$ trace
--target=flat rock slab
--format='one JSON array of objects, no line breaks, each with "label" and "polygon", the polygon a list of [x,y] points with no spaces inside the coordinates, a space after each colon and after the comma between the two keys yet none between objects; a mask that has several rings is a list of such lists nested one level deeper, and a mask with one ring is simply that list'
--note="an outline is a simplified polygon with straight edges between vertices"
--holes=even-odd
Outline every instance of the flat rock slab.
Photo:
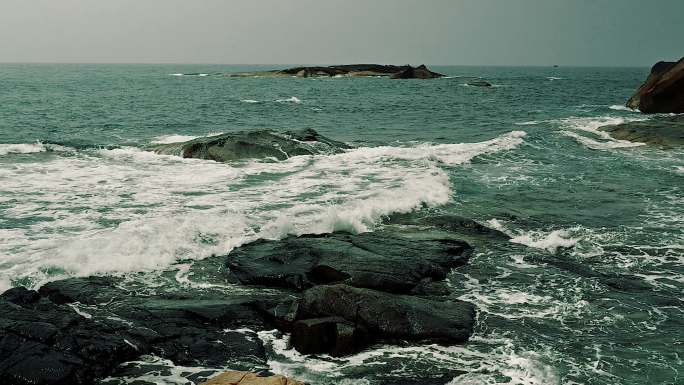
[{"label": "flat rock slab", "polygon": [[[359,349],[375,340],[398,340],[425,341],[441,343],[461,343],[467,341],[472,333],[475,320],[475,306],[464,301],[440,301],[405,295],[395,295],[374,290],[357,288],[339,284],[318,286],[305,291],[297,312],[297,317],[307,333],[292,332],[292,343],[294,347],[320,344],[323,340],[328,341],[328,352],[333,352],[341,346],[348,350],[349,341],[351,338]],[[339,328],[348,324],[350,329]],[[357,338],[352,337],[357,329]],[[336,329],[325,325],[335,325]],[[320,346],[315,347],[321,351]]]},{"label": "flat rock slab", "polygon": [[635,142],[639,142],[662,147],[676,147],[684,145],[684,116],[670,116],[668,117],[658,117],[643,121],[631,122],[617,125],[600,127],[600,130],[608,132],[613,138],[621,140],[627,140]]},{"label": "flat rock slab", "polygon": [[450,239],[417,240],[379,231],[379,232],[357,234],[339,233],[316,235],[291,236],[281,240],[260,240],[233,250],[227,257],[227,264],[233,274],[244,284],[289,288],[300,291],[317,285],[343,282],[351,286],[374,289],[394,293],[409,293],[425,280],[436,281],[444,280],[450,269],[465,264],[473,250],[466,242]]},{"label": "flat rock slab", "polygon": [[186,158],[192,158],[212,160],[220,162],[251,158],[272,158],[283,160],[295,156],[305,155],[332,154],[340,153],[351,147],[345,143],[332,140],[319,134],[314,129],[307,129],[298,131],[277,132],[269,130],[244,131],[221,134],[221,135],[199,138],[185,142],[153,145],[147,147],[148,150],[167,155],[177,155]]}]

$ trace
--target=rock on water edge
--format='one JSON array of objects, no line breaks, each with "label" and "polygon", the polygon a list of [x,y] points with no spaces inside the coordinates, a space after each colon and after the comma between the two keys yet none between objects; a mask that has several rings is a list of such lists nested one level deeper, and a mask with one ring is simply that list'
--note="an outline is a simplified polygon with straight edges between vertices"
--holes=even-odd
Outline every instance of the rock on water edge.
[{"label": "rock on water edge", "polygon": [[269,130],[242,131],[222,134],[215,136],[199,138],[185,142],[153,145],[147,147],[148,150],[165,155],[179,155],[185,158],[192,158],[212,160],[220,162],[251,158],[274,158],[282,161],[292,156],[307,155],[332,154],[340,153],[351,147],[345,143],[333,140],[319,134],[313,128],[296,131],[288,131],[281,133]]},{"label": "rock on water edge", "polygon": [[677,62],[658,62],[652,68],[650,74],[645,82],[628,101],[626,106],[633,109],[637,109],[644,113],[684,113],[684,57]]}]

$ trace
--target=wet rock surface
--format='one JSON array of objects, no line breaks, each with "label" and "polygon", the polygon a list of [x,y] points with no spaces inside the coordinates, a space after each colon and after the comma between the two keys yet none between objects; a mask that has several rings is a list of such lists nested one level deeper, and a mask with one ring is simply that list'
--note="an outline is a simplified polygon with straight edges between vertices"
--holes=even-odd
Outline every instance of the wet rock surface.
[{"label": "wet rock surface", "polygon": [[643,121],[630,122],[618,125],[606,126],[600,128],[600,130],[608,132],[613,137],[620,140],[627,140],[662,147],[676,147],[684,145],[684,116],[668,116],[664,117],[658,117]]},{"label": "wet rock surface", "polygon": [[140,296],[119,287],[119,279],[92,277],[55,281],[44,286],[37,292],[21,288],[11,289],[0,296],[0,378],[16,384],[89,384],[95,379],[108,376],[118,364],[135,359],[144,354],[152,354],[172,360],[175,364],[220,367],[229,361],[233,367],[247,369],[267,366],[264,348],[255,333],[244,328],[259,330],[272,328],[259,310],[263,303],[276,302],[281,299],[267,296],[253,296],[230,298],[201,298],[177,296]]},{"label": "wet rock surface", "polygon": [[352,147],[342,142],[335,141],[319,134],[314,129],[308,129],[297,131],[276,132],[269,130],[246,131],[227,133],[215,136],[199,138],[185,142],[153,145],[148,147],[148,150],[161,154],[170,155],[179,155],[185,158],[192,158],[212,160],[220,162],[251,158],[274,158],[278,160],[284,160],[293,156],[331,154],[340,153]]},{"label": "wet rock surface", "polygon": [[[460,301],[445,301],[433,300],[407,295],[396,295],[375,290],[355,288],[347,285],[321,285],[306,291],[299,306],[297,317],[305,320],[307,333],[292,333],[293,346],[308,346],[312,344],[321,344],[317,352],[323,352],[340,355],[361,349],[376,340],[390,341],[395,340],[407,340],[446,343],[461,343],[466,341],[472,333],[472,329],[475,321],[475,309],[472,304]],[[326,348],[324,341],[330,341],[328,350],[322,350]],[[321,325],[331,325],[328,328]]]},{"label": "wet rock surface", "polygon": [[378,231],[356,235],[343,233],[316,235],[293,236],[277,241],[260,240],[236,249],[228,255],[228,267],[243,284],[282,287],[300,291],[317,285],[343,282],[355,287],[368,288],[394,293],[410,293],[424,278],[436,281],[443,280],[450,269],[465,264],[473,250],[466,242],[450,239],[417,240]]},{"label": "wet rock surface", "polygon": [[[449,344],[466,342],[472,331],[476,309],[472,304],[451,299],[444,280],[450,270],[466,263],[473,249],[467,243],[456,239],[432,237],[417,239],[380,230],[373,233],[356,234],[342,233],[289,237],[279,241],[257,241],[239,248],[224,257],[213,257],[213,261],[225,259],[229,270],[220,270],[226,281],[261,286],[242,292],[140,290],[128,287],[124,278],[106,277],[72,278],[48,283],[36,291],[16,287],[0,295],[0,381],[16,384],[120,384],[117,378],[135,378],[136,373],[146,375],[159,371],[154,364],[139,363],[143,357],[156,357],[184,367],[222,368],[250,371],[268,368],[267,348],[256,332],[277,329],[291,334],[290,345],[303,354],[327,354],[338,356],[353,354],[377,342],[390,343],[427,342]],[[199,384],[216,371],[196,376],[188,380]]]},{"label": "wet rock surface", "polygon": [[650,74],[645,82],[635,93],[629,100],[626,105],[633,109],[637,109],[645,113],[684,113],[684,57],[677,62],[666,62],[662,61],[655,64],[652,68]]}]

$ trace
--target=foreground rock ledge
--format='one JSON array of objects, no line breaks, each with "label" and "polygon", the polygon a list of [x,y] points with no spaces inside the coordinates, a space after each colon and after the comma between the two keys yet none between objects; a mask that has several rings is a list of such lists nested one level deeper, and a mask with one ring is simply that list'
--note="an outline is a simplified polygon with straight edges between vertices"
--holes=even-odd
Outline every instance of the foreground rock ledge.
[{"label": "foreground rock ledge", "polygon": [[652,68],[650,74],[645,82],[635,93],[626,104],[628,108],[637,109],[644,113],[684,113],[684,57],[677,62],[666,62],[662,61],[655,64]]},{"label": "foreground rock ledge", "polygon": [[271,375],[258,373],[234,371],[229,371],[212,378],[200,385],[305,385],[305,383],[285,377],[281,375]]}]

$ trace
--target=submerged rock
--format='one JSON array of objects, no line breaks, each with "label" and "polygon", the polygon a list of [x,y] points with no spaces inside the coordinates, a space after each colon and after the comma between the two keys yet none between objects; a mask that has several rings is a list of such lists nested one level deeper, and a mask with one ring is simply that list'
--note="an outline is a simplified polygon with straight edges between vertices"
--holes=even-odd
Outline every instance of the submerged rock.
[{"label": "submerged rock", "polygon": [[249,158],[275,158],[279,160],[283,160],[293,156],[304,155],[331,154],[340,153],[352,147],[342,142],[335,141],[319,134],[313,128],[297,131],[289,131],[282,133],[269,130],[243,131],[223,134],[215,136],[199,138],[185,142],[151,145],[147,149],[160,154],[173,155],[179,155],[185,158],[193,158],[213,160],[220,162]]},{"label": "submerged rock", "polygon": [[600,130],[608,132],[613,138],[621,140],[626,140],[664,147],[675,147],[684,145],[684,116],[671,116],[667,117],[658,117],[643,121],[630,122],[617,125],[607,126],[601,127]]},{"label": "submerged rock", "polygon": [[460,301],[440,301],[405,295],[396,295],[368,289],[363,289],[340,284],[317,286],[306,291],[299,305],[295,329],[300,328],[304,331],[292,333],[292,343],[295,348],[304,348],[310,352],[344,354],[363,348],[376,340],[401,340],[424,341],[443,343],[461,343],[468,340],[475,322],[475,309],[472,304]]},{"label": "submerged rock", "polygon": [[343,282],[356,287],[369,288],[394,293],[409,293],[425,279],[436,281],[444,280],[449,270],[465,264],[473,250],[466,242],[450,239],[417,240],[379,231],[359,234],[338,233],[318,235],[291,236],[279,241],[260,240],[233,250],[227,257],[230,270],[244,284],[261,285],[303,290],[316,285]]},{"label": "submerged rock", "polygon": [[626,105],[630,108],[639,110],[645,113],[684,113],[684,57],[677,62],[658,62],[652,68],[650,74],[645,82],[635,93],[629,100]]},{"label": "submerged rock", "polygon": [[414,67],[407,65],[401,66],[391,65],[369,64],[352,64],[350,65],[316,66],[304,66],[296,67],[280,70],[237,73],[228,75],[234,77],[284,77],[288,76],[307,77],[331,77],[338,76],[361,77],[366,77],[387,76],[396,79],[405,79],[409,78],[426,79],[442,77],[445,75],[430,71],[425,65]]},{"label": "submerged rock", "polygon": [[235,371],[229,371],[218,375],[201,384],[202,385],[306,385],[302,382],[291,379],[281,375],[275,375],[268,373],[259,373]]}]

